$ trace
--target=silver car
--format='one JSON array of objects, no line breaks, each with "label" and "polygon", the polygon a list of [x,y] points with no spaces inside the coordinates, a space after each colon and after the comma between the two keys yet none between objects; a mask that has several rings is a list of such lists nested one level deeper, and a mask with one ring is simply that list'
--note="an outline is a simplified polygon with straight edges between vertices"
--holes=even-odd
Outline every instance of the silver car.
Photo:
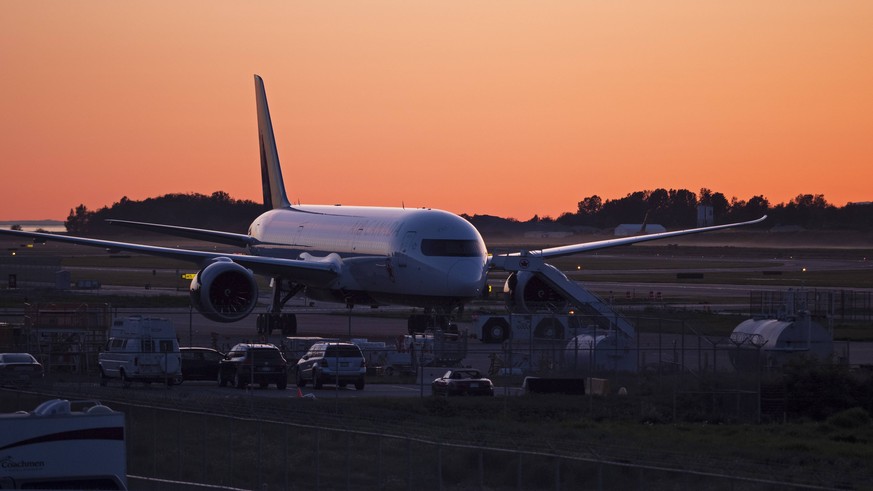
[{"label": "silver car", "polygon": [[0,353],[0,385],[26,386],[31,384],[32,381],[42,379],[44,375],[44,370],[42,365],[31,355],[27,353]]},{"label": "silver car", "polygon": [[296,367],[296,380],[298,387],[304,387],[307,383],[311,383],[315,389],[320,389],[324,383],[335,384],[339,387],[343,387],[352,382],[357,390],[363,390],[365,385],[366,361],[359,347],[353,343],[331,342],[315,343],[299,360]]}]

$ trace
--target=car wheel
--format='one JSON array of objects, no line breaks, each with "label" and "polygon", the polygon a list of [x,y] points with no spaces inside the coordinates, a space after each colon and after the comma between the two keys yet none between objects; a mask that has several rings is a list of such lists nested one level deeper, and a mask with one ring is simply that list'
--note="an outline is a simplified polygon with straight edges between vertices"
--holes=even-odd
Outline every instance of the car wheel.
[{"label": "car wheel", "polygon": [[126,388],[131,386],[131,382],[126,375],[125,371],[123,370],[124,369],[120,370],[120,377],[122,385],[122,386]]},{"label": "car wheel", "polygon": [[108,378],[102,368],[100,368],[100,386],[106,386],[108,382]]},{"label": "car wheel", "polygon": [[224,378],[222,373],[220,370],[217,377],[217,382],[219,387],[224,387],[226,386],[228,381]]},{"label": "car wheel", "polygon": [[296,385],[300,388],[302,388],[306,386],[306,382],[302,375],[300,370],[298,368],[296,371]]},{"label": "car wheel", "polygon": [[354,385],[357,391],[358,390],[363,390],[365,386],[365,381],[363,378],[356,380]]},{"label": "car wheel", "polygon": [[312,372],[312,379],[313,387],[316,389],[320,389],[323,387],[323,383],[319,376],[318,372],[314,369]]}]

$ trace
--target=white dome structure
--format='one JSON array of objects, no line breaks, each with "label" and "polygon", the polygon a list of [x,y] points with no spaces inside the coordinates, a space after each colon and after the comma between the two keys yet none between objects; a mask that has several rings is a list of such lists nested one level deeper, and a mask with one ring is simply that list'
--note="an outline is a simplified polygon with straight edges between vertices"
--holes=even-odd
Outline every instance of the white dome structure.
[{"label": "white dome structure", "polygon": [[748,319],[735,327],[730,338],[736,349],[731,351],[730,358],[736,369],[757,369],[756,357],[760,356],[764,366],[780,366],[793,356],[802,355],[824,361],[829,359],[833,351],[833,340],[830,332],[806,313],[783,319]]},{"label": "white dome structure", "polygon": [[564,365],[571,370],[580,371],[616,371],[633,372],[637,370],[637,351],[634,347],[633,340],[619,331],[598,331],[590,333],[581,334],[569,339],[564,352]]}]

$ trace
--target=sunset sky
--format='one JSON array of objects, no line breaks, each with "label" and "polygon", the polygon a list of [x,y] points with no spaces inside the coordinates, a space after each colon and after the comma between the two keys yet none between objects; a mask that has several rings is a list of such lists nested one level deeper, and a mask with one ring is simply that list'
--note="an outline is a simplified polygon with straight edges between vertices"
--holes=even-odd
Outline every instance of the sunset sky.
[{"label": "sunset sky", "polygon": [[0,5],[0,220],[62,219],[80,202],[93,210],[127,197],[138,200],[170,193],[227,191],[233,198],[261,200],[253,73],[265,80],[289,197],[302,203],[426,207],[523,219],[575,211],[578,200],[596,194],[607,200],[645,189],[706,187],[743,200],[762,194],[774,205],[804,193],[824,194],[828,202],[873,201],[873,2],[808,0],[506,1],[209,1],[150,2],[84,1],[3,1]]}]

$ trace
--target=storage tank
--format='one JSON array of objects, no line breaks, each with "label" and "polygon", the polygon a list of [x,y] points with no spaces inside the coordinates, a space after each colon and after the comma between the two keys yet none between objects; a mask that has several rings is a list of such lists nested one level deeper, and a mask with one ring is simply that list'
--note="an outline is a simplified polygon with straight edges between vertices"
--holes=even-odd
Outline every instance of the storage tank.
[{"label": "storage tank", "polygon": [[806,313],[802,313],[795,316],[779,319],[749,319],[736,326],[731,335],[730,340],[734,347],[730,352],[731,361],[736,369],[754,369],[758,366],[756,362],[759,355],[763,366],[781,366],[792,357],[802,355],[824,361],[828,360],[833,351],[833,340],[830,332]]},{"label": "storage tank", "polygon": [[637,352],[634,348],[633,339],[617,331],[603,331],[599,330],[575,336],[569,339],[564,352],[564,366],[570,370],[579,371],[621,371],[632,372],[637,370]]}]

